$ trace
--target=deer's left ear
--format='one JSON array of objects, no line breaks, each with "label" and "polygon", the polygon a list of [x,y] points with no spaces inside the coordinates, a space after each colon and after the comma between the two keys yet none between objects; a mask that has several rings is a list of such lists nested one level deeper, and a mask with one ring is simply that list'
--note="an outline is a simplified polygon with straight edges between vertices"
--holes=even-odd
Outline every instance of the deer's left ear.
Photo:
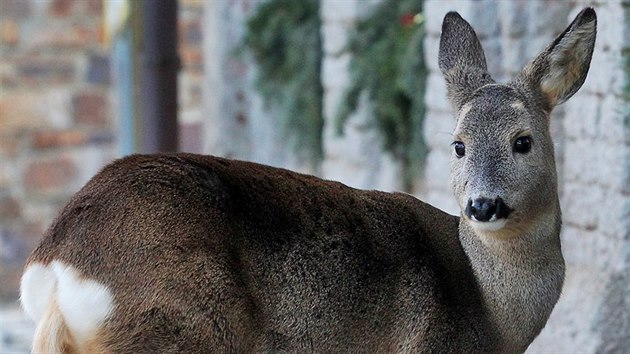
[{"label": "deer's left ear", "polygon": [[596,14],[593,8],[585,8],[579,13],[571,24],[537,57],[524,69],[517,79],[526,83],[531,88],[539,90],[548,101],[550,108],[567,100],[580,89],[586,78],[589,69],[595,41],[597,21]]},{"label": "deer's left ear", "polygon": [[453,107],[457,112],[467,101],[475,90],[484,85],[494,82],[487,70],[485,55],[478,38],[472,27],[457,12],[449,12],[443,20],[438,59],[439,67],[445,78],[449,99]]}]

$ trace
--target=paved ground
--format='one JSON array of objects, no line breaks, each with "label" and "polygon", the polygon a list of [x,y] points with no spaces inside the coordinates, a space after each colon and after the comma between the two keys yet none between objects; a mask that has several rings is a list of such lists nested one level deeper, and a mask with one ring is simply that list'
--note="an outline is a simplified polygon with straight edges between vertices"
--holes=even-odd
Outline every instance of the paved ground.
[{"label": "paved ground", "polygon": [[19,307],[17,304],[0,304],[0,354],[30,353],[30,345],[35,328],[34,324]]}]

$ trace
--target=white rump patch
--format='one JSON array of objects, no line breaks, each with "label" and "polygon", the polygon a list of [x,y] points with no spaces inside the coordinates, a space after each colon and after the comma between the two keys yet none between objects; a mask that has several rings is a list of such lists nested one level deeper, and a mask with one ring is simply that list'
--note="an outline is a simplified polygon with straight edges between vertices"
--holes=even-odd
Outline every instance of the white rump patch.
[{"label": "white rump patch", "polygon": [[66,325],[76,340],[80,342],[91,338],[103,323],[112,310],[113,306],[113,298],[108,288],[104,285],[93,280],[82,277],[76,269],[59,261],[53,261],[50,265],[34,264],[30,265],[22,277],[21,286],[21,300],[24,310],[37,322],[41,320],[46,309],[54,298]]},{"label": "white rump patch", "polygon": [[54,273],[50,268],[36,263],[29,266],[24,273],[21,279],[20,290],[20,301],[24,310],[35,322],[39,322],[43,317],[50,302],[54,295],[55,285],[56,281]]}]

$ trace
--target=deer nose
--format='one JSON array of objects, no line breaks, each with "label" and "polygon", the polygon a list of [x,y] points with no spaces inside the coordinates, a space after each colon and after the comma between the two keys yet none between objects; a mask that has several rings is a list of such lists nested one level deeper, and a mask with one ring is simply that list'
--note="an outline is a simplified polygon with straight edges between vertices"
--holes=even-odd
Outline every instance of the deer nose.
[{"label": "deer nose", "polygon": [[511,210],[500,197],[495,199],[483,198],[469,199],[464,213],[470,218],[477,221],[484,222],[491,220],[494,216],[497,219],[506,218],[509,214]]}]

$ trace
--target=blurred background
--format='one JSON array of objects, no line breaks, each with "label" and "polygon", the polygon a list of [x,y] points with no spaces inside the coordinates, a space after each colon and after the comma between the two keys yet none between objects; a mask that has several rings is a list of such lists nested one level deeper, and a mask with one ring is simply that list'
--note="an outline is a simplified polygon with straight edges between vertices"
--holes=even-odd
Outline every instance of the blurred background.
[{"label": "blurred background", "polygon": [[506,81],[539,52],[586,6],[594,6],[598,14],[598,36],[590,72],[582,89],[570,101],[554,110],[551,127],[555,140],[563,215],[563,251],[568,265],[564,292],[547,326],[528,351],[532,353],[630,353],[630,0],[587,1],[387,0],[0,0],[0,353],[27,352],[34,327],[17,306],[19,277],[25,260],[59,210],[92,175],[113,159],[136,152],[185,151],[250,160],[338,180],[357,188],[406,191],[452,214],[459,213],[448,186],[451,134],[454,122],[436,59],[442,17],[447,11],[456,10],[474,26],[482,42],[491,73],[497,81]]}]

